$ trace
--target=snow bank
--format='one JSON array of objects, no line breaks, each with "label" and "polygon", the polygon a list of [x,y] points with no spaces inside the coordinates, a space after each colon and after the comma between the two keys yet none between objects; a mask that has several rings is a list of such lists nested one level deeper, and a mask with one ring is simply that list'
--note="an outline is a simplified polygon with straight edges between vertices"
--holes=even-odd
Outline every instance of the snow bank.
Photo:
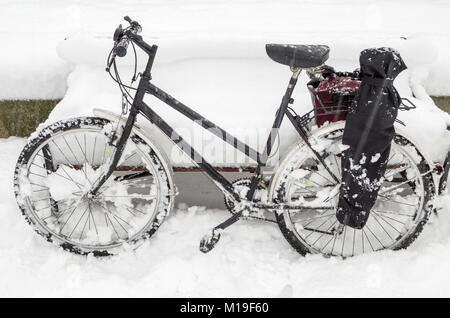
[{"label": "snow bank", "polygon": [[[157,41],[159,47],[153,70],[153,82],[158,86],[256,149],[263,150],[276,110],[279,105],[291,73],[287,67],[271,61],[266,55],[263,40],[238,37],[228,42],[206,37],[193,39],[185,37],[177,39],[161,39]],[[401,112],[399,118],[407,124],[407,131],[433,160],[442,161],[450,145],[450,135],[446,130],[446,125],[450,123],[450,116],[438,109],[423,88],[423,68],[427,61],[436,57],[435,51],[417,54],[417,46],[423,45],[424,39],[408,40],[392,39],[381,41],[374,40],[352,46],[328,41],[331,47],[331,57],[329,63],[339,70],[352,70],[358,67],[359,51],[365,47],[385,44],[398,48],[408,64],[409,69],[398,77],[395,84],[403,97],[409,97],[419,108],[410,112]],[[92,115],[92,107],[104,108],[120,113],[120,90],[104,70],[106,56],[112,46],[110,38],[90,37],[78,35],[60,43],[58,47],[59,55],[76,66],[68,79],[68,91],[63,101],[56,106],[47,123],[66,118],[84,115]],[[217,166],[238,166],[255,164],[232,148],[188,120],[158,100],[149,96],[144,100],[159,113],[209,161]],[[192,166],[190,159],[176,149],[168,139],[150,124],[140,120],[140,125],[146,128],[163,146],[175,166]],[[306,87],[307,76],[302,74],[293,96],[295,100],[293,108],[301,115],[311,109],[311,99]],[[286,120],[281,128],[280,156],[300,137]],[[134,61],[131,52],[125,59],[118,59],[122,79],[130,78]],[[145,67],[146,58],[140,54],[138,71]],[[90,56],[79,54],[79,48],[89,48]]]},{"label": "snow bank", "polygon": [[[448,54],[450,47],[448,17],[450,13],[450,5],[447,1],[437,0],[426,1],[408,0],[375,2],[371,0],[303,1],[290,0],[279,2],[264,0],[220,0],[213,3],[196,0],[187,2],[179,0],[128,1],[120,0],[100,0],[93,3],[87,0],[49,1],[26,0],[22,1],[0,0],[1,7],[0,16],[0,39],[3,47],[0,53],[0,99],[21,98],[50,98],[63,97],[65,89],[65,79],[72,66],[59,58],[55,52],[56,45],[65,38],[78,34],[86,34],[103,37],[110,36],[118,23],[123,23],[122,17],[127,14],[141,22],[144,28],[144,36],[164,45],[167,49],[164,55],[182,56],[186,51],[184,38],[192,40],[191,46],[195,47],[199,43],[195,39],[208,38],[210,42],[198,45],[199,53],[207,45],[209,50],[218,42],[233,48],[236,39],[266,42],[309,43],[323,43],[332,44],[334,55],[342,48],[345,53],[348,47],[354,48],[354,54],[375,40],[380,43],[402,37],[413,38],[423,38],[433,45],[418,46],[415,53],[427,54],[436,50],[441,53],[433,59],[428,60],[429,64],[426,68],[425,87],[428,93],[436,95],[449,95],[450,64]],[[87,47],[79,47],[76,51],[82,59],[93,54]],[[243,57],[245,50],[235,51],[235,57]],[[351,61],[355,55],[347,55]],[[217,47],[218,54],[223,48]]]},{"label": "snow bank", "polygon": [[[290,74],[286,67],[273,62],[265,55],[264,44],[268,42],[326,44],[331,47],[331,57],[328,63],[342,70],[352,70],[358,66],[359,52],[364,48],[376,46],[390,46],[400,50],[409,68],[409,73],[395,82],[404,96],[410,96],[413,90],[421,109],[400,115],[411,127],[411,133],[436,160],[441,160],[448,146],[445,125],[450,123],[449,116],[436,109],[426,92],[449,95],[450,64],[446,53],[450,48],[448,21],[450,5],[442,1],[402,1],[375,3],[368,1],[347,0],[310,2],[296,1],[271,2],[266,0],[252,1],[215,1],[213,5],[200,1],[182,2],[178,0],[166,1],[96,1],[95,5],[86,0],[61,2],[53,0],[44,3],[28,0],[20,2],[1,0],[3,9],[0,13],[0,38],[3,46],[0,55],[0,98],[60,98],[65,94],[64,99],[55,109],[47,123],[59,119],[81,115],[91,115],[94,107],[106,108],[118,112],[120,108],[120,97],[118,89],[104,71],[104,63],[112,44],[111,35],[118,23],[124,23],[122,16],[127,14],[142,23],[146,41],[160,45],[153,72],[155,84],[261,151]],[[250,164],[242,155],[231,152],[232,147],[226,146],[179,116],[160,103],[147,99],[148,103],[156,108],[187,139],[192,141],[201,140],[205,157],[217,165],[235,165]],[[304,85],[307,77],[303,76],[295,93],[295,108],[300,114],[310,109],[310,99]],[[170,142],[159,136],[176,165],[182,166],[191,165],[190,160],[172,148]],[[293,130],[285,124],[282,128],[281,153],[298,138]],[[123,79],[129,78],[132,57],[120,60]],[[144,58],[141,54],[139,61],[142,70]]]},{"label": "snow bank", "polygon": [[407,250],[398,252],[388,251],[364,255],[344,260],[313,255],[303,258],[295,252],[283,238],[277,226],[253,221],[241,221],[227,230],[217,247],[210,253],[206,255],[198,251],[199,240],[208,229],[228,217],[229,213],[221,210],[206,210],[200,207],[179,207],[175,212],[161,227],[153,238],[135,252],[128,252],[112,258],[98,259],[73,255],[50,244],[33,232],[18,210],[12,191],[13,168],[19,152],[26,142],[23,138],[0,139],[0,159],[4,167],[0,171],[0,272],[0,297],[76,297],[129,297],[355,297],[380,297],[407,296],[448,297],[450,293],[450,276],[446,275],[450,258],[450,195],[441,198],[438,205],[444,207],[414,244]]}]

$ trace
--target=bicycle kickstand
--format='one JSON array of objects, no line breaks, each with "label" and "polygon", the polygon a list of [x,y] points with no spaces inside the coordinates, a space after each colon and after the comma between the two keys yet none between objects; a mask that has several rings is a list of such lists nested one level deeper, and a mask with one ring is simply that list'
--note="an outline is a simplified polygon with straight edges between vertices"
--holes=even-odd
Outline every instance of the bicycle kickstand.
[{"label": "bicycle kickstand", "polygon": [[206,253],[212,250],[220,239],[221,235],[221,232],[239,220],[239,219],[242,215],[244,208],[243,210],[234,214],[229,218],[220,224],[213,228],[211,234],[206,234],[202,239],[200,242],[200,246],[199,248],[201,252]]}]

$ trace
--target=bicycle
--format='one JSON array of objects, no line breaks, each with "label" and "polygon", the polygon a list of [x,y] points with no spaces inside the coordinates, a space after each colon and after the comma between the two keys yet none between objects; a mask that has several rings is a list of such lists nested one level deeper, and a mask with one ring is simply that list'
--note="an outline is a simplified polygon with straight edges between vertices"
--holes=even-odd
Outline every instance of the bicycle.
[{"label": "bicycle", "polygon": [[[437,192],[444,189],[449,167],[449,157],[440,171],[401,130],[397,130],[382,187],[366,227],[358,231],[345,226],[343,231],[334,231],[338,223],[334,215],[340,182],[341,139],[345,123],[341,121],[329,124],[312,131],[311,126],[315,117],[321,115],[312,111],[302,116],[297,115],[290,105],[294,102],[292,95],[300,73],[305,69],[313,82],[321,81],[330,68],[325,65],[329,52],[328,46],[270,44],[265,48],[272,59],[291,68],[292,75],[275,117],[264,151],[259,152],[231,135],[152,83],[151,72],[158,46],[147,44],[140,35],[141,25],[125,16],[129,26],[123,29],[121,25],[115,30],[113,47],[107,59],[107,71],[118,84],[123,96],[123,105],[130,112],[123,112],[120,116],[104,110],[93,110],[97,117],[83,117],[58,122],[44,128],[35,136],[30,139],[20,155],[15,169],[14,188],[19,207],[26,219],[42,237],[72,252],[100,256],[113,255],[129,248],[138,246],[153,235],[173,208],[176,189],[173,180],[171,163],[156,141],[136,124],[137,115],[141,115],[157,127],[197,164],[224,194],[227,207],[232,213],[231,217],[215,227],[200,241],[201,252],[209,252],[219,240],[223,230],[242,218],[261,216],[261,210],[273,213],[284,237],[300,254],[321,253],[325,255],[346,257],[384,249],[399,249],[408,247],[421,232],[433,209],[433,200]],[[193,148],[143,100],[145,94],[151,94],[247,156],[255,161],[257,165],[251,178],[231,183]],[[286,116],[301,138],[290,149],[272,174],[264,172],[281,124]],[[117,69],[116,58],[125,56],[130,43],[136,57],[136,46],[149,56],[143,73],[133,76],[132,83],[139,78],[137,88],[122,83]],[[438,189],[437,173],[443,174]],[[323,114],[333,113],[335,106]]]}]

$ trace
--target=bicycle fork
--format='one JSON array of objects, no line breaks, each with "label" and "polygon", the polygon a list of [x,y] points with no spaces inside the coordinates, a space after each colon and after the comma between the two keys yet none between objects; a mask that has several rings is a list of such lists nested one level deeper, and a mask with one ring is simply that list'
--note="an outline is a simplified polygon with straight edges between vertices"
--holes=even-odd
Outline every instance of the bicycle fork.
[{"label": "bicycle fork", "polygon": [[109,178],[112,174],[116,168],[122,155],[129,137],[130,137],[136,118],[139,113],[139,105],[142,101],[145,94],[145,83],[148,79],[146,75],[143,75],[139,83],[134,100],[130,108],[130,112],[120,137],[116,145],[116,150],[113,157],[109,167],[106,173],[94,184],[92,188],[89,192],[89,195],[95,196],[98,191],[102,186]]}]

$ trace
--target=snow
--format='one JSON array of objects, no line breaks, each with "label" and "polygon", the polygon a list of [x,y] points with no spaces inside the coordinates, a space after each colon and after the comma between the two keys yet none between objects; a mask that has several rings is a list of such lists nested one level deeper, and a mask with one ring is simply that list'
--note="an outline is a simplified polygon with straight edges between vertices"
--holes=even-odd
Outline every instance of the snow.
[{"label": "snow", "polygon": [[19,152],[26,142],[20,138],[0,139],[0,158],[4,166],[0,173],[0,273],[0,296],[6,297],[23,296],[46,297],[52,296],[67,297],[81,296],[86,297],[126,296],[143,297],[314,297],[326,296],[357,297],[427,296],[450,297],[450,276],[446,275],[450,258],[450,194],[439,198],[438,206],[444,207],[409,249],[402,251],[387,251],[363,255],[344,260],[313,255],[302,257],[293,250],[284,239],[276,225],[254,221],[241,221],[222,234],[222,239],[214,250],[207,255],[198,251],[199,240],[210,228],[226,218],[230,214],[222,210],[213,210],[200,207],[182,205],[166,221],[151,240],[135,251],[128,251],[111,258],[84,257],[71,254],[50,244],[34,233],[19,212],[12,190],[13,168]]},{"label": "snow", "polygon": [[[293,44],[328,44],[331,48],[332,60],[343,58],[351,61],[361,49],[369,47],[375,42],[382,43],[403,37],[420,40],[413,49],[415,59],[428,64],[425,68],[428,73],[426,88],[429,93],[439,95],[449,94],[448,80],[450,75],[447,52],[449,48],[448,18],[450,7],[447,1],[437,0],[431,1],[409,0],[376,2],[369,0],[360,1],[352,0],[290,1],[276,2],[265,0],[250,0],[246,1],[228,0],[215,1],[213,5],[208,2],[197,0],[186,2],[178,0],[164,1],[159,0],[147,1],[100,0],[93,3],[87,0],[74,0],[64,1],[48,0],[44,2],[36,0],[1,0],[0,24],[0,37],[2,44],[0,55],[0,79],[4,86],[0,93],[0,98],[40,98],[63,97],[65,88],[64,81],[71,69],[70,65],[57,56],[55,48],[60,41],[75,34],[110,37],[118,23],[123,23],[122,17],[127,14],[141,22],[147,39],[153,38],[157,42],[172,42],[170,46],[166,45],[164,55],[170,54],[179,57],[189,52],[185,45],[189,40],[197,54],[202,54],[204,48],[209,48],[203,57],[213,51],[222,56],[224,46],[233,51],[237,38],[245,41],[250,39],[276,43],[281,42]],[[92,54],[88,47],[79,47],[76,52],[88,57]],[[236,50],[234,56],[241,57],[247,55],[246,50]],[[320,23],[316,22],[320,15]]]},{"label": "snow", "polygon": [[[263,150],[277,109],[291,73],[287,68],[271,61],[266,57],[251,59],[240,59],[234,58],[224,59],[214,58],[192,59],[165,64],[164,59],[160,65],[158,57],[163,54],[161,49],[154,66],[154,83],[202,115],[248,144],[254,149]],[[84,115],[92,115],[92,108],[103,108],[117,113],[121,112],[120,93],[117,86],[106,74],[102,66],[81,64],[76,66],[68,79],[69,88],[64,98],[55,108],[46,124],[59,120]],[[442,161],[450,144],[450,133],[445,130],[450,121],[450,116],[437,108],[432,102],[411,97],[411,89],[408,84],[408,73],[399,76],[396,85],[402,96],[406,96],[417,105],[418,109],[408,112],[400,112],[399,119],[406,122],[408,134],[436,161]],[[204,130],[161,102],[150,96],[144,100],[173,126],[175,130],[210,162],[217,166],[251,165],[255,163]],[[174,166],[192,166],[190,159],[179,151],[157,128],[140,119],[139,124],[154,137],[167,153]],[[299,115],[311,110],[311,98],[306,88],[307,76],[302,73],[293,96],[295,100],[294,108]],[[298,134],[286,119],[280,130],[280,156],[286,151],[288,147],[298,140]],[[73,46],[68,44],[67,47],[61,46],[60,50],[70,51]],[[126,74],[129,69],[123,68]]]},{"label": "snow", "polygon": [[[450,146],[449,132],[450,116],[437,108],[428,95],[450,95],[449,30],[450,4],[446,1],[374,1],[337,0],[271,2],[267,0],[222,0],[211,3],[199,0],[187,2],[178,0],[145,2],[138,0],[64,1],[0,0],[0,37],[2,44],[0,55],[0,99],[62,98],[47,122],[82,115],[91,115],[94,107],[120,112],[120,95],[117,87],[104,70],[106,57],[112,45],[111,34],[126,14],[142,23],[144,39],[159,46],[153,72],[154,83],[255,148],[262,148],[291,73],[288,68],[269,60],[264,51],[264,43],[325,44],[331,47],[329,64],[340,70],[351,71],[358,66],[359,51],[368,47],[391,46],[399,51],[410,69],[398,76],[395,84],[401,95],[409,98],[418,106],[417,110],[400,113],[399,118],[407,124],[406,131],[433,160],[441,161]],[[240,221],[224,233],[216,249],[206,255],[198,251],[199,240],[208,230],[230,215],[224,210],[182,205],[175,210],[150,241],[135,251],[129,251],[112,258],[101,259],[77,256],[57,248],[36,235],[20,214],[12,189],[14,165],[25,140],[20,138],[0,139],[0,157],[3,167],[0,173],[0,296],[81,296],[228,297],[407,296],[450,296],[450,276],[446,275],[450,258],[450,193],[438,198],[437,206],[441,209],[412,246],[406,251],[387,251],[359,256],[344,260],[313,255],[301,257],[285,241],[276,225],[252,221]],[[160,103],[148,98],[147,102],[165,117],[189,141],[195,143],[212,163],[218,165],[236,165],[251,164],[211,137]],[[163,147],[176,166],[188,166],[193,163],[181,155],[150,125],[140,122]],[[300,115],[311,108],[310,96],[305,87],[306,75],[302,73],[294,97],[296,110]],[[299,138],[286,124],[281,127],[280,154]],[[132,58],[130,54],[119,62],[123,78],[130,78]],[[140,55],[140,70],[145,61]]]}]

